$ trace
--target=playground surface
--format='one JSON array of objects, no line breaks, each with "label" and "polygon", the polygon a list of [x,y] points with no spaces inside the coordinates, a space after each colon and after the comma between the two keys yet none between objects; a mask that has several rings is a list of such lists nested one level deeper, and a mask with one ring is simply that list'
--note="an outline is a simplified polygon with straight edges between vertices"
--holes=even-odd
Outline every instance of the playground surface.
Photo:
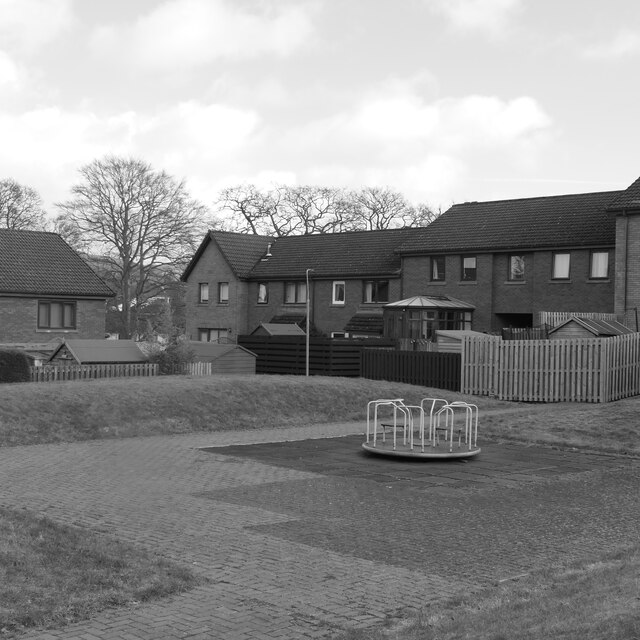
[{"label": "playground surface", "polygon": [[470,460],[424,461],[383,458],[362,450],[364,423],[346,423],[300,428],[151,437],[0,449],[0,505],[36,510],[52,519],[113,535],[185,564],[208,579],[202,587],[161,601],[105,611],[93,619],[58,630],[29,632],[24,639],[106,640],[196,638],[235,640],[286,638],[331,638],[342,629],[388,623],[459,593],[482,588],[556,563],[597,558],[603,549],[635,539],[640,522],[640,459],[480,441],[482,453]]}]

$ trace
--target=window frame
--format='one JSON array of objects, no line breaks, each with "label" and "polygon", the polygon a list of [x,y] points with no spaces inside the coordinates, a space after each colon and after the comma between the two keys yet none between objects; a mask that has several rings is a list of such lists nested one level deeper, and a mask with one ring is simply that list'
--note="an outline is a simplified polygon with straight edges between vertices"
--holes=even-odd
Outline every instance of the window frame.
[{"label": "window frame", "polygon": [[[269,290],[268,283],[264,282],[259,282],[257,289],[257,304],[268,304],[269,300]],[[264,295],[260,295],[262,291],[264,291]]]},{"label": "window frame", "polygon": [[[59,300],[44,299],[38,300],[37,311],[37,330],[47,330],[70,331],[77,330],[77,301],[71,300]],[[60,307],[60,314],[61,322],[60,326],[51,324],[52,315],[50,310],[54,305]],[[71,318],[69,323],[66,322],[66,316],[65,309],[69,309]],[[46,311],[46,323],[41,322],[44,308]]]},{"label": "window frame", "polygon": [[[365,280],[363,288],[363,304],[383,304],[389,302],[389,280]],[[384,299],[381,298],[380,293],[380,289],[386,289]],[[367,294],[368,290],[370,293],[369,297]]]},{"label": "window frame", "polygon": [[[551,279],[555,281],[569,281],[571,274],[571,252],[565,251],[558,251],[553,253],[552,260],[552,264]],[[567,256],[566,275],[557,275],[559,270],[557,260],[561,256]]]},{"label": "window frame", "polygon": [[198,304],[209,304],[209,282],[202,282],[198,284]]},{"label": "window frame", "polygon": [[[222,327],[214,328],[198,328],[198,342],[212,342],[211,338],[212,332],[216,332],[217,338],[215,342],[220,343],[219,341],[221,337],[227,337],[229,332],[227,328]],[[207,340],[202,340],[202,336],[206,333]]]},{"label": "window frame", "polygon": [[[477,282],[477,255],[461,255],[461,281],[466,282]],[[465,268],[465,260],[473,260],[473,267]],[[472,272],[467,275],[466,276],[466,271]]]},{"label": "window frame", "polygon": [[[229,304],[230,290],[229,282],[225,281],[218,282],[218,304]],[[226,287],[226,296],[222,295]]]},{"label": "window frame", "polygon": [[[284,304],[304,304],[307,300],[306,281],[286,281],[284,284]],[[294,293],[292,301],[288,296],[290,287]]]},{"label": "window frame", "polygon": [[[435,282],[446,282],[446,256],[431,256],[430,263],[430,281]],[[440,265],[441,269],[437,266]]]},{"label": "window frame", "polygon": [[[332,282],[332,305],[343,306],[346,304],[346,282],[343,280],[336,280]],[[340,293],[342,294],[340,297]]]},{"label": "window frame", "polygon": [[[590,254],[589,273],[589,280],[607,280],[609,277],[609,260],[610,254],[609,250],[592,250]],[[604,263],[604,268],[605,270],[604,275],[594,275],[594,256],[598,254],[607,256]]]},{"label": "window frame", "polygon": [[[524,254],[509,254],[508,259],[508,274],[507,274],[509,282],[523,282],[526,278],[526,262]],[[521,264],[522,268],[520,277],[516,277],[514,268],[513,267],[513,261],[515,257],[521,259]]]}]

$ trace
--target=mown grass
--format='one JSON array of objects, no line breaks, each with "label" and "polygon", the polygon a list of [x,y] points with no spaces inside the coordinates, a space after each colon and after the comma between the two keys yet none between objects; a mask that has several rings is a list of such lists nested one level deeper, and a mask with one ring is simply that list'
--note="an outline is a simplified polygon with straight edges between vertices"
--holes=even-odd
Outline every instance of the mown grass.
[{"label": "mown grass", "polygon": [[12,638],[33,627],[58,627],[88,618],[106,608],[147,601],[192,588],[201,581],[186,568],[167,561],[141,549],[80,528],[62,525],[28,511],[0,508],[0,638]]}]

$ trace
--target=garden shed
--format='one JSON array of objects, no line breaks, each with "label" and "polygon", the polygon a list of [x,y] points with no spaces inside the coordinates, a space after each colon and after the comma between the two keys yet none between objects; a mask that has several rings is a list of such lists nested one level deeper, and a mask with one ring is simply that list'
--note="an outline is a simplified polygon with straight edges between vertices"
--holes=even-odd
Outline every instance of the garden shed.
[{"label": "garden shed", "polygon": [[282,335],[295,336],[306,335],[305,331],[297,324],[293,323],[261,323],[252,333],[251,335],[258,336],[271,336]]},{"label": "garden shed", "polygon": [[75,340],[64,340],[52,354],[47,364],[81,365],[88,364],[135,364],[147,362],[147,357],[133,340],[105,340],[79,339]]},{"label": "garden shed", "polygon": [[211,374],[255,374],[256,370],[256,363],[257,355],[242,346],[235,344],[222,344],[210,342],[205,342],[191,341],[188,347],[194,352],[194,362],[211,363]]},{"label": "garden shed", "polygon": [[624,335],[635,333],[631,329],[614,320],[595,319],[576,316],[572,316],[558,325],[549,329],[548,336],[550,340],[574,338],[600,338]]}]

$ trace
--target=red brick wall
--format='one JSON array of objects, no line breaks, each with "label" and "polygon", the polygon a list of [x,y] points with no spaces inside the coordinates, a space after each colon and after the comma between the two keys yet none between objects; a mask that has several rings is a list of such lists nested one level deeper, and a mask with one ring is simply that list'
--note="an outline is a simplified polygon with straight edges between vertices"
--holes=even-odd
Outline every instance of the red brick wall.
[{"label": "red brick wall", "polygon": [[64,337],[84,339],[101,339],[105,337],[105,300],[78,300],[76,308],[76,330],[43,330],[37,328],[38,299],[11,297],[0,297],[0,342],[47,342],[52,339]]},{"label": "red brick wall", "polygon": [[615,274],[616,287],[615,296],[615,313],[624,314],[628,317],[635,317],[635,310],[640,307],[640,215],[619,215],[616,220],[616,245],[619,249],[616,253]]}]

